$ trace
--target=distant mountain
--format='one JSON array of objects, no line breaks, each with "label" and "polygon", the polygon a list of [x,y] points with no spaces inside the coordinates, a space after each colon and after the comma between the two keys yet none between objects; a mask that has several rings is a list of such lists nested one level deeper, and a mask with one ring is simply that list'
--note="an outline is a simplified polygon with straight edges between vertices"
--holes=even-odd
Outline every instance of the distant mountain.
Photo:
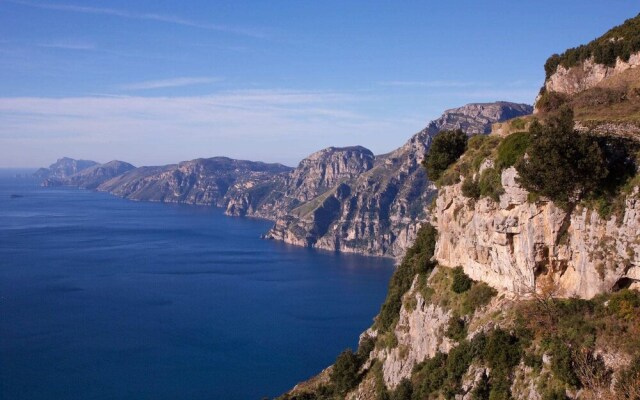
[{"label": "distant mountain", "polygon": [[[436,193],[420,164],[430,145],[432,137],[442,130],[461,129],[469,135],[490,133],[493,123],[532,113],[532,106],[503,102],[484,104],[470,104],[460,108],[445,111],[443,115],[411,138],[405,145],[390,153],[373,157],[371,152],[361,147],[343,149],[331,148],[315,153],[301,162],[277,193],[280,198],[276,201],[259,201],[255,204],[247,200],[253,198],[251,190],[244,193],[240,204],[231,198],[226,212],[232,214],[246,214],[276,219],[276,224],[265,236],[298,245],[366,254],[400,256],[413,240],[420,224],[427,219],[426,207]],[[327,176],[334,177],[338,171],[341,179],[326,180]]]},{"label": "distant mountain", "polygon": [[[70,185],[102,191],[133,200],[222,206],[228,215],[253,216],[274,220],[275,224],[265,237],[303,246],[375,255],[400,256],[409,243],[413,242],[418,228],[428,217],[426,207],[436,192],[420,164],[430,145],[433,136],[442,130],[461,129],[469,135],[490,133],[493,123],[532,113],[532,106],[498,101],[497,103],[471,104],[447,111],[410,139],[405,145],[390,153],[377,156],[362,146],[325,148],[303,159],[295,169],[279,164],[271,164],[218,157],[193,160],[171,165],[135,168],[129,164],[115,161],[85,169],[63,177],[46,177],[44,185]],[[66,158],[67,164],[80,163]]]},{"label": "distant mountain", "polygon": [[224,157],[215,157],[204,159],[197,159],[170,165],[155,167],[142,167],[130,170],[107,181],[98,186],[96,190],[108,192],[117,196],[133,200],[210,205],[225,207],[225,196],[231,187],[239,187],[247,189],[277,181],[279,175],[290,173],[292,168],[279,164],[272,164],[232,159]]},{"label": "distant mountain", "polygon": [[58,185],[75,186],[87,189],[96,189],[99,185],[108,180],[125,173],[135,168],[133,165],[122,161],[114,160],[104,164],[97,164],[81,170],[78,172],[63,178],[56,178],[52,177],[46,178],[43,182],[43,186],[60,186]]},{"label": "distant mountain", "polygon": [[57,178],[64,179],[85,169],[98,164],[97,162],[88,160],[77,160],[66,157],[65,157],[59,159],[47,168],[39,168],[33,175],[41,179],[52,178]]}]

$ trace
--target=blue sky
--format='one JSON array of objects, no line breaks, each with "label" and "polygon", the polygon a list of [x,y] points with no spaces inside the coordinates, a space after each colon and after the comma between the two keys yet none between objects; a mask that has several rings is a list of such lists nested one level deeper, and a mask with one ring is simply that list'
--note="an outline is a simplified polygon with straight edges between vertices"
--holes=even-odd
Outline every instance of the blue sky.
[{"label": "blue sky", "polygon": [[174,1],[0,0],[0,167],[31,167],[47,165],[62,155],[105,162],[116,158],[140,165],[153,165],[219,155],[295,165],[303,156],[327,146],[362,145],[380,154],[394,149],[446,109],[470,103],[502,100],[532,103],[544,77],[543,64],[549,55],[588,41],[640,12],[640,4],[630,1],[368,1]]}]

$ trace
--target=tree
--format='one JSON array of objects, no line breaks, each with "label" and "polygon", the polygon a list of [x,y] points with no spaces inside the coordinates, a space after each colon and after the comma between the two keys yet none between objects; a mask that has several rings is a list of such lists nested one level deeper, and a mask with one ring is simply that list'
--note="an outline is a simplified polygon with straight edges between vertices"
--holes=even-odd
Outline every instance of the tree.
[{"label": "tree", "polygon": [[597,142],[593,137],[573,131],[573,111],[567,107],[562,107],[558,115],[551,118],[546,125],[534,122],[530,129],[531,143],[527,150],[527,155],[515,165],[520,177],[520,182],[525,189],[547,197],[562,206],[567,206],[583,198],[585,194],[595,191],[608,173],[604,156]]},{"label": "tree", "polygon": [[335,386],[336,390],[340,393],[344,394],[349,390],[356,386],[358,382],[358,376],[360,365],[358,357],[351,349],[347,349],[340,354],[337,358],[330,376],[331,381]]},{"label": "tree", "polygon": [[430,148],[423,161],[423,165],[426,170],[428,178],[432,181],[439,179],[444,171],[452,164],[465,152],[468,138],[465,133],[459,130],[453,131],[442,131],[433,137]]}]

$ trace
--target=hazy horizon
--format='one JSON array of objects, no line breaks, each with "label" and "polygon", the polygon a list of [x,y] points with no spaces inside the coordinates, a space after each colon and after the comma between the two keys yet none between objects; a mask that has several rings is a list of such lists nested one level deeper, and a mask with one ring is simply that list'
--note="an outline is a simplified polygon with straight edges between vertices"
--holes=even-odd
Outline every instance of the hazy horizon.
[{"label": "hazy horizon", "polygon": [[371,3],[366,7],[338,2],[307,3],[283,2],[276,8],[266,3],[152,2],[111,1],[107,7],[101,2],[0,0],[0,148],[0,168],[34,168],[47,166],[62,156],[105,162],[116,159],[139,165],[164,165],[192,159],[219,156],[295,166],[303,157],[328,146],[361,145],[381,155],[398,147],[446,109],[477,102],[508,101],[531,104],[543,82],[546,57],[588,41],[637,14],[640,6],[627,2],[582,3],[578,1],[522,3],[493,2],[400,5],[390,2]]}]

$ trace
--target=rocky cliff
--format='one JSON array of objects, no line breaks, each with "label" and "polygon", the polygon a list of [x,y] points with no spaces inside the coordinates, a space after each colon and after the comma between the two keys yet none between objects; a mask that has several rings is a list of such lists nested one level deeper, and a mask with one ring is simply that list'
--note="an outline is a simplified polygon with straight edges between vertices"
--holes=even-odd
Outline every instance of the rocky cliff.
[{"label": "rocky cliff", "polygon": [[528,201],[529,193],[517,183],[517,173],[512,166],[501,173],[503,192],[498,203],[486,197],[474,202],[462,195],[462,183],[442,188],[437,199],[432,221],[440,233],[434,257],[443,265],[462,266],[470,278],[486,282],[497,289],[521,294],[535,292],[540,277],[551,275],[559,287],[558,296],[588,298],[623,287],[640,286],[640,198],[637,187],[624,201],[624,207],[619,216],[603,219],[596,210],[582,207],[567,211],[544,199],[533,202]]},{"label": "rocky cliff", "polygon": [[105,191],[120,197],[140,201],[150,201],[207,205],[226,206],[226,194],[232,187],[249,189],[265,184],[270,185],[277,180],[278,176],[289,172],[291,168],[281,165],[230,159],[225,157],[216,157],[212,158],[191,160],[174,165],[156,167],[140,167],[117,176],[99,185],[96,190]]},{"label": "rocky cliff", "polygon": [[592,57],[578,65],[569,68],[559,65],[554,73],[545,81],[545,90],[572,95],[593,88],[605,80],[616,76],[630,69],[637,68],[640,64],[640,53],[635,53],[629,57],[627,61],[617,58],[615,64],[611,66],[596,63]]},{"label": "rocky cliff", "polygon": [[66,157],[65,157],[59,159],[47,168],[41,168],[34,173],[35,176],[41,179],[53,178],[54,179],[63,179],[75,174],[85,169],[98,164],[97,162],[88,160],[77,160]]},{"label": "rocky cliff", "polygon": [[115,160],[104,164],[96,164],[80,170],[70,175],[64,176],[51,176],[43,180],[42,186],[74,186],[86,189],[95,189],[103,183],[117,176],[119,176],[135,168],[132,164]]},{"label": "rocky cliff", "polygon": [[[466,153],[444,172],[429,219],[438,234],[425,234],[426,222],[391,279],[387,297],[372,327],[362,334],[357,352],[344,351],[324,373],[284,394],[282,399],[422,399],[426,398],[485,399],[640,399],[640,167],[637,90],[639,83],[640,17],[636,17],[586,46],[582,46],[547,61],[547,81],[537,104],[545,106],[532,124],[532,118],[500,124],[492,134],[469,142]],[[567,170],[547,169],[532,178],[543,176],[551,180],[567,176],[593,184],[598,167],[605,166],[606,178],[588,189],[565,189],[563,197],[553,191],[546,197],[535,191],[547,187],[533,185],[526,166],[535,165],[564,165]],[[579,122],[572,128],[570,120],[560,120],[559,115],[573,115]],[[549,143],[583,142],[551,149]],[[550,140],[550,136],[566,135],[567,141]],[[587,163],[588,174],[575,173]],[[633,165],[629,170],[619,165]]]},{"label": "rocky cliff", "polygon": [[[297,201],[292,204],[296,207],[277,216],[275,226],[265,236],[298,245],[347,252],[400,257],[408,245],[412,243],[419,225],[428,219],[424,209],[436,192],[420,164],[430,145],[432,137],[442,130],[460,129],[469,135],[489,133],[493,123],[529,114],[533,109],[528,105],[503,102],[483,104],[470,104],[460,108],[445,111],[443,115],[414,136],[402,147],[390,153],[374,157],[368,152],[366,156],[358,156],[358,160],[363,160],[357,168],[351,168],[351,177],[344,176],[330,185],[323,186],[323,192],[316,196],[307,194],[304,185],[285,191],[285,197],[294,197]],[[299,182],[300,177],[324,177],[326,165],[332,165],[332,160],[327,160],[317,163],[318,157],[331,153],[324,151],[312,156],[313,160],[305,160],[292,174],[297,177],[290,182]]]},{"label": "rocky cliff", "polygon": [[471,104],[445,112],[400,148],[390,153],[377,156],[362,146],[323,149],[307,157],[294,169],[280,165],[228,159],[223,157],[192,160],[168,166],[131,168],[129,164],[116,162],[100,165],[62,177],[50,177],[44,181],[45,185],[70,185],[103,191],[132,200],[188,203],[223,207],[228,215],[253,216],[274,220],[276,225],[264,236],[297,245],[365,254],[399,257],[413,240],[420,224],[428,219],[425,207],[437,193],[420,164],[431,143],[431,138],[442,130],[460,129],[469,135],[488,133],[494,123],[529,114],[533,109],[528,105],[503,102],[481,104]]}]

